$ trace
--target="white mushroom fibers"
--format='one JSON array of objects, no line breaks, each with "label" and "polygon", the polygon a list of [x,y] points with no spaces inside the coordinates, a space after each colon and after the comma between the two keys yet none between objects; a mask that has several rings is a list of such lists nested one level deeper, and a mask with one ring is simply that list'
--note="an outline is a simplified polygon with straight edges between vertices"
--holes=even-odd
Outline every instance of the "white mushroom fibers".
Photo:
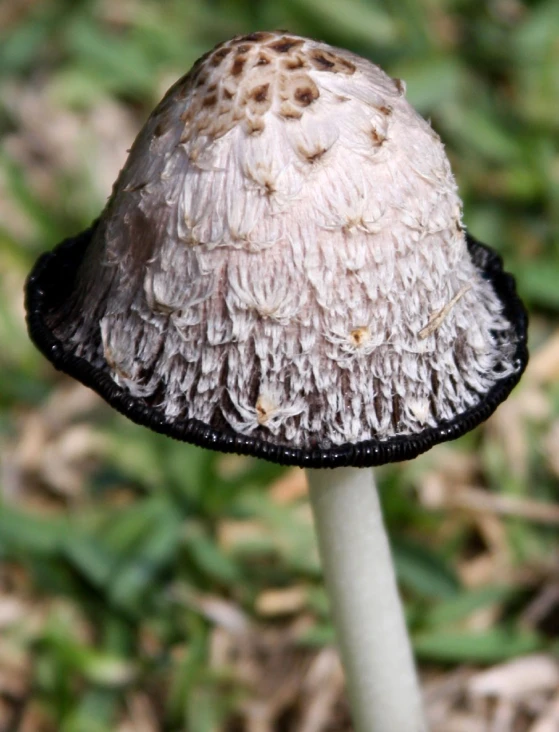
[{"label": "white mushroom fibers", "polygon": [[149,119],[137,139],[88,250],[72,305],[78,325],[57,324],[57,335],[74,344],[76,354],[109,365],[115,382],[163,409],[167,418],[195,418],[211,426],[297,447],[318,447],[418,433],[477,405],[494,384],[514,371],[510,326],[498,298],[470,260],[461,221],[461,205],[443,145],[431,127],[406,101],[404,84],[362,58],[318,42],[279,33],[257,33],[218,46],[175,84]]}]

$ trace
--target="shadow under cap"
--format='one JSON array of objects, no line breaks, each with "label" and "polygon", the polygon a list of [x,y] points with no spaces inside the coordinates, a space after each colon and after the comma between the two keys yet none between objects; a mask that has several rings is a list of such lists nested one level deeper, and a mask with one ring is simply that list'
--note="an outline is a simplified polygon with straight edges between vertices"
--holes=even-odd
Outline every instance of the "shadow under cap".
[{"label": "shadow under cap", "polygon": [[26,301],[31,338],[53,364],[91,387],[126,416],[161,433],[213,449],[254,455],[280,463],[309,467],[368,466],[412,458],[437,443],[457,437],[486,419],[517,383],[527,361],[525,311],[498,255],[463,232],[455,183],[441,141],[404,98],[405,87],[371,63],[348,52],[291,35],[263,33],[233,39],[210,52],[170,89],[138,136],[101,219],[89,229],[39,259],[27,283]]}]

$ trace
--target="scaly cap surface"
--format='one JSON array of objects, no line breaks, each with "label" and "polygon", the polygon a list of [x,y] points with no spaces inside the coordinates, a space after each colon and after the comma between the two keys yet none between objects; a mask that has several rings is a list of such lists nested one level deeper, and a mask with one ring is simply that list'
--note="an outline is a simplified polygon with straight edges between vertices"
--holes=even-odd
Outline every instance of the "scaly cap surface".
[{"label": "scaly cap surface", "polygon": [[373,463],[407,457],[470,428],[486,417],[516,383],[526,362],[524,314],[511,281],[488,250],[467,238],[461,223],[461,205],[444,148],[435,132],[404,99],[405,85],[361,57],[314,41],[282,33],[256,33],[222,44],[205,56],[169,90],[138,136],[105,211],[76,256],[72,285],[50,302],[43,320],[52,338],[63,345],[60,366],[82,359],[102,377],[101,389],[92,376],[90,384],[134,419],[184,439],[301,464]]}]

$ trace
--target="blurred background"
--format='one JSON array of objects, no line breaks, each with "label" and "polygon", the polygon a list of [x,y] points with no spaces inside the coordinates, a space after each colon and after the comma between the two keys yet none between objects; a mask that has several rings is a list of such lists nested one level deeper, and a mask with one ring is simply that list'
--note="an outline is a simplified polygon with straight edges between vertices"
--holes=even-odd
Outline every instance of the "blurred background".
[{"label": "blurred background", "polygon": [[474,235],[501,251],[530,310],[532,359],[522,383],[488,423],[453,444],[439,446],[417,460],[378,470],[384,507],[433,729],[437,732],[551,732],[559,730],[559,545],[559,4],[554,0],[284,0],[4,0],[0,7],[0,729],[5,732],[338,732],[351,730],[315,544],[303,473],[236,456],[225,457],[162,438],[117,416],[91,392],[52,370],[26,337],[22,297],[24,278],[38,254],[87,226],[100,211],[137,131],[168,86],[215,43],[251,30],[282,28],[351,48],[407,82],[408,97],[444,139],[465,202],[465,222]]}]

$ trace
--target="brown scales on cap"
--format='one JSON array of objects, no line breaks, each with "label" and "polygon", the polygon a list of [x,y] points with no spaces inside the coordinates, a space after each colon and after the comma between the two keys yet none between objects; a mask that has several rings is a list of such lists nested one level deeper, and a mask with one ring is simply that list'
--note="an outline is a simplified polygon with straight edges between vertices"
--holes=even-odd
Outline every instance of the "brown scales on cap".
[{"label": "brown scales on cap", "polygon": [[315,51],[310,54],[310,62],[319,70],[326,70],[332,73],[340,73],[348,75],[352,75],[356,71],[356,67],[352,62],[340,55],[329,51],[321,50],[319,51]]},{"label": "brown scales on cap", "polygon": [[[336,53],[334,49],[307,47],[308,42],[304,39],[287,35],[261,32],[242,36],[220,45],[204,56],[187,76],[171,92],[177,99],[189,97],[188,119],[196,119],[195,124],[181,135],[181,143],[201,133],[215,137],[225,135],[235,124],[246,116],[245,128],[251,135],[255,130],[262,131],[266,125],[265,115],[269,110],[286,120],[301,120],[301,109],[310,107],[320,97],[320,91],[309,71],[333,74],[352,75],[357,67],[342,52]],[[211,115],[211,119],[203,119],[204,111]]]},{"label": "brown scales on cap", "polygon": [[295,90],[294,95],[294,99],[296,103],[303,107],[307,107],[308,106],[319,97],[319,93],[318,89],[314,83],[313,84],[305,87],[299,87]]},{"label": "brown scales on cap", "polygon": [[351,343],[357,347],[364,345],[370,338],[371,334],[369,328],[366,326],[361,326],[353,329],[350,333],[350,339]]},{"label": "brown scales on cap", "polygon": [[284,37],[270,44],[266,47],[278,53],[285,54],[289,53],[293,48],[301,47],[304,43],[304,40],[302,39]]}]

